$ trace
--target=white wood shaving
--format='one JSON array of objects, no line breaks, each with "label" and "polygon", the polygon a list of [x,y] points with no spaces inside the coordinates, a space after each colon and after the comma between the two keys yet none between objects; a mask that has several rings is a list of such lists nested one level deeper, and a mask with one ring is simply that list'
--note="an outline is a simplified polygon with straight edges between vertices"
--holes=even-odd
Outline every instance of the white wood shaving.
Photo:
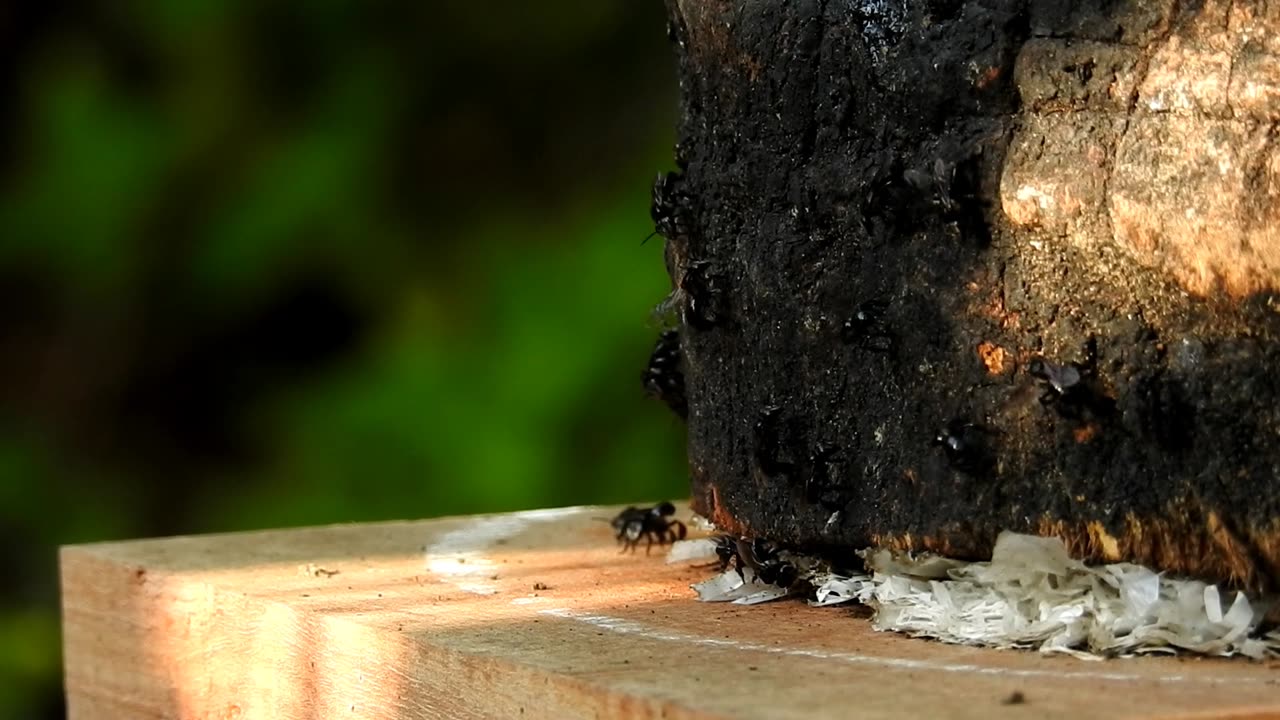
[{"label": "white wood shaving", "polygon": [[762,603],[787,597],[795,593],[787,589],[760,581],[750,569],[744,570],[743,576],[739,576],[736,570],[730,569],[707,580],[690,586],[698,593],[699,600],[706,602],[731,602],[735,604],[749,605]]},{"label": "white wood shaving", "polygon": [[685,562],[716,559],[716,542],[710,538],[699,538],[695,539],[676,541],[668,553],[666,563],[671,564]]},{"label": "white wood shaving", "polygon": [[[1005,532],[998,537],[990,562],[963,562],[932,555],[911,556],[878,548],[861,552],[870,574],[841,576],[814,558],[791,558],[801,570],[802,586],[812,587],[811,604],[821,606],[855,602],[875,608],[874,628],[961,644],[1006,648],[1029,648],[1093,659],[1135,654],[1187,652],[1220,656],[1242,655],[1256,659],[1280,656],[1280,629],[1262,635],[1258,628],[1271,604],[1195,580],[1171,579],[1136,564],[1120,563],[1090,567],[1070,557],[1060,539]],[[747,604],[785,597],[792,593],[758,581],[749,571],[746,582],[732,569],[693,586],[702,601],[727,601]]]},{"label": "white wood shaving", "polygon": [[697,514],[693,514],[690,518],[689,525],[693,529],[705,532],[715,532],[716,526],[710,520],[703,516]]}]

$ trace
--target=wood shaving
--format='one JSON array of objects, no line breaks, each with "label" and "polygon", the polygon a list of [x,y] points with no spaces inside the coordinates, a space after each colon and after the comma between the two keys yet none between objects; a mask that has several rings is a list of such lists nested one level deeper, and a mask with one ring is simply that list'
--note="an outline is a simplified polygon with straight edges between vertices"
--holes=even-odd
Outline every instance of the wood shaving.
[{"label": "wood shaving", "polygon": [[[1151,653],[1189,653],[1218,656],[1242,655],[1253,659],[1280,658],[1280,630],[1262,631],[1264,615],[1274,606],[1273,600],[1257,600],[1200,581],[1168,578],[1145,567],[1128,563],[1089,566],[1070,557],[1061,539],[1004,532],[997,539],[991,562],[963,562],[929,554],[914,556],[881,548],[861,551],[868,574],[841,574],[814,557],[797,564],[806,568],[797,587],[811,590],[810,604],[817,606],[857,603],[873,608],[875,628],[958,644],[1031,649],[1091,659]],[[796,594],[761,582],[748,572],[745,580],[731,569],[693,586],[701,601],[728,601],[746,605]]]}]

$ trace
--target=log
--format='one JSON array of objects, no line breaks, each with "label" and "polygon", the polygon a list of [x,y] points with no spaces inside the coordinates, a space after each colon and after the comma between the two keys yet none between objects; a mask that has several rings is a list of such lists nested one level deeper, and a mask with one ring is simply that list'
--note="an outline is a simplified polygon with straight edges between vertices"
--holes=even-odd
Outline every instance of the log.
[{"label": "log", "polygon": [[504,515],[160,539],[63,547],[61,557],[66,687],[70,719],[241,718],[633,718],[992,717],[1175,717],[1280,718],[1273,668],[1245,661],[1156,659],[1101,665],[1064,657],[947,646],[877,632],[844,611],[789,602],[751,607],[697,603],[687,584],[708,577],[709,569],[665,564],[661,553],[619,554],[610,527],[594,519],[611,517],[619,508],[575,508]]},{"label": "log", "polygon": [[1077,556],[1097,561],[1131,561],[1256,591],[1280,588],[1280,287],[1280,10],[1261,0],[1227,2],[1002,0],[899,3],[760,0],[667,0],[682,89],[676,167],[655,185],[654,214],[666,242],[688,414],[688,450],[695,508],[727,530],[814,549],[877,546],[986,558],[1000,530],[1059,535]]}]

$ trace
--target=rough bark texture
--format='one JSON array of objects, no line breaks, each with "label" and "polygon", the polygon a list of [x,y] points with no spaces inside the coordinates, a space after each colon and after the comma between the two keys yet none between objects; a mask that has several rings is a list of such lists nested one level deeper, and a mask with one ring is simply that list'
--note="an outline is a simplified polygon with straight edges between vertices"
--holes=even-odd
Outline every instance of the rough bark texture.
[{"label": "rough bark texture", "polygon": [[812,547],[859,547],[872,543],[972,557],[986,555],[1000,529],[1061,535],[1082,557],[1129,560],[1241,585],[1273,588],[1280,579],[1280,401],[1274,369],[1280,366],[1280,159],[1280,4],[1261,2],[990,0],[983,2],[874,0],[668,0],[683,94],[676,172],[659,179],[654,212],[665,237],[680,325],[695,506],[725,528]]}]

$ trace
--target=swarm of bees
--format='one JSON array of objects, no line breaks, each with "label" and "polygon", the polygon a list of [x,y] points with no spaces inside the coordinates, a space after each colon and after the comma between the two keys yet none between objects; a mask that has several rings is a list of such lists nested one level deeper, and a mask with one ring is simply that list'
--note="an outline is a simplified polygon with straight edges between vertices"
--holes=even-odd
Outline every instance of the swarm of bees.
[{"label": "swarm of bees", "polygon": [[649,554],[655,541],[661,546],[686,538],[687,529],[684,523],[671,517],[677,511],[671,502],[664,502],[648,508],[628,507],[611,520],[611,525],[616,533],[616,538],[623,546],[622,552],[629,550],[634,551],[642,539],[646,540],[646,554]]},{"label": "swarm of bees", "polygon": [[693,210],[695,200],[684,187],[686,166],[681,149],[677,146],[676,161],[680,170],[658,174],[652,186],[650,213],[654,224],[654,233],[665,239],[664,257],[668,273],[674,284],[673,292],[655,309],[655,315],[661,317],[676,311],[685,324],[699,331],[705,331],[728,321],[727,280],[723,269],[704,259],[693,260],[690,256],[691,237],[694,233]]},{"label": "swarm of bees", "polygon": [[[716,558],[708,565],[722,574],[707,583],[722,582],[730,575],[730,568],[742,582],[737,587],[753,587],[758,592],[760,582],[786,591],[768,598],[783,597],[803,588],[811,563],[780,544],[767,539],[720,534],[709,539],[709,547],[699,548],[698,554],[685,557],[691,560],[712,552]],[[641,538],[645,541],[645,555],[649,555],[655,545],[672,544],[685,538],[687,531],[685,524],[674,518],[676,507],[670,502],[661,502],[651,507],[629,506],[610,521],[618,542],[622,544],[622,553],[640,546]]]},{"label": "swarm of bees", "polygon": [[750,539],[743,537],[734,538],[728,535],[720,535],[715,538],[715,551],[718,558],[719,571],[724,572],[732,563],[740,579],[746,582],[745,570],[749,569],[762,582],[790,589],[799,580],[799,570],[785,556],[781,547],[775,543],[759,538]]}]

